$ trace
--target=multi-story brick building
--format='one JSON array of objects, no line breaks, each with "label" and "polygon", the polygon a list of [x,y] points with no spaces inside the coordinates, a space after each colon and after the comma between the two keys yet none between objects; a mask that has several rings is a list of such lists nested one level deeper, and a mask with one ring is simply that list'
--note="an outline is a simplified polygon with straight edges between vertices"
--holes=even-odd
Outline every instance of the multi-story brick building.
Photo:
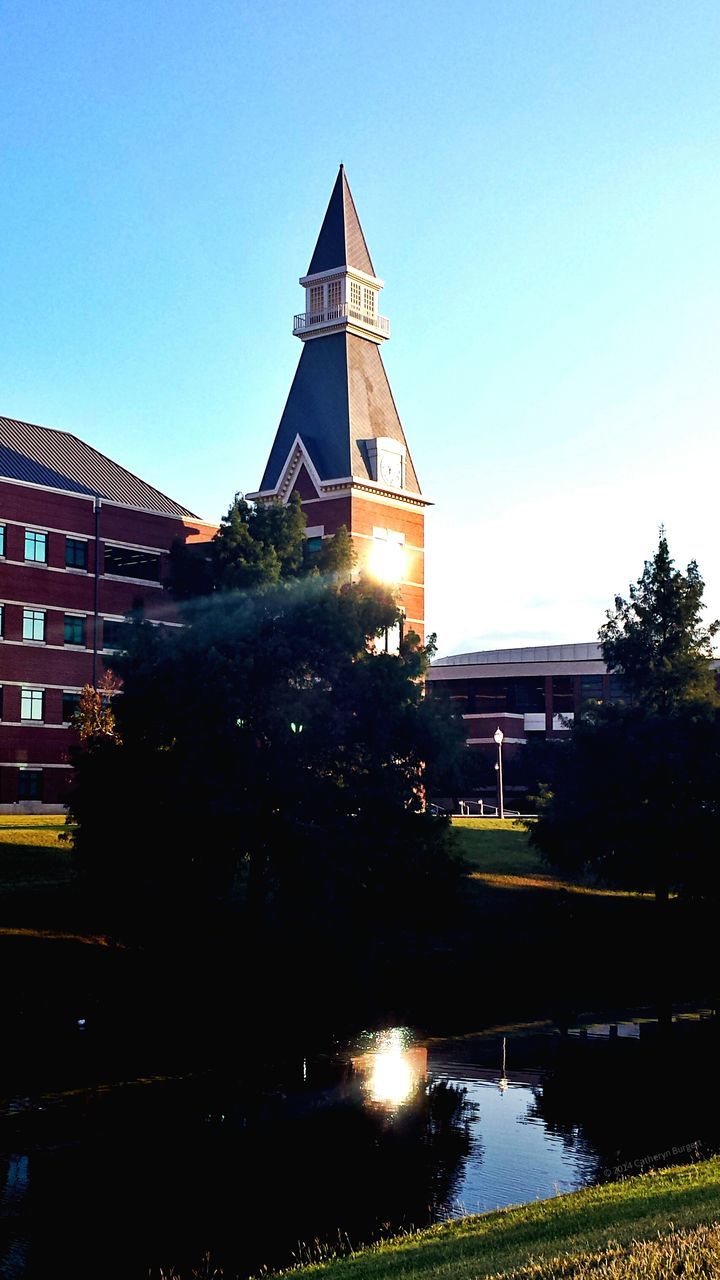
[{"label": "multi-story brick building", "polygon": [[121,644],[126,615],[141,604],[147,619],[159,624],[179,625],[166,589],[172,541],[207,540],[216,528],[202,523],[186,508],[68,433],[0,417],[0,811],[61,805],[70,775],[68,749],[76,735],[70,724],[82,686],[97,681]]},{"label": "multi-story brick building", "polygon": [[342,524],[351,532],[359,567],[397,585],[406,626],[424,638],[424,511],[429,502],[423,497],[379,349],[389,336],[389,322],[379,314],[379,295],[384,282],[376,276],[343,167],[341,165],[307,274],[299,279],[306,292],[305,311],[295,316],[293,332],[303,343],[303,350],[258,493],[249,496],[261,501],[275,498],[287,502],[293,493],[299,493],[307,521],[307,537],[318,540],[332,536]]}]

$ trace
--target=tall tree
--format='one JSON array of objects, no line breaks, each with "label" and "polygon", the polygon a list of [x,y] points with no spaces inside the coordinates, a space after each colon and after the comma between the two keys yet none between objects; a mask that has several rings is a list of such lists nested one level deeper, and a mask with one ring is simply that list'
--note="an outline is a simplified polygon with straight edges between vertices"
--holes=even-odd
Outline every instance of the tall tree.
[{"label": "tall tree", "polygon": [[606,621],[599,633],[603,655],[610,671],[622,675],[633,702],[652,713],[670,714],[692,703],[717,703],[714,672],[710,668],[713,638],[720,627],[719,621],[704,626],[702,620],[704,584],[696,562],[691,561],[685,574],[676,568],[670,554],[665,531],[661,528],[658,548],[652,560],[646,561],[642,575],[630,588],[629,600],[617,595],[614,611],[608,611]]},{"label": "tall tree", "polygon": [[654,892],[663,903],[671,891],[694,895],[717,895],[720,885],[715,852],[720,835],[720,723],[714,673],[710,665],[712,641],[719,624],[704,626],[701,621],[703,581],[694,561],[684,575],[675,568],[662,530],[657,551],[626,600],[618,596],[599,634],[608,668],[622,675],[631,696],[625,705],[590,706],[576,721],[571,738],[555,751],[553,787],[546,789],[531,838],[546,860],[568,871],[588,871],[618,887]]}]

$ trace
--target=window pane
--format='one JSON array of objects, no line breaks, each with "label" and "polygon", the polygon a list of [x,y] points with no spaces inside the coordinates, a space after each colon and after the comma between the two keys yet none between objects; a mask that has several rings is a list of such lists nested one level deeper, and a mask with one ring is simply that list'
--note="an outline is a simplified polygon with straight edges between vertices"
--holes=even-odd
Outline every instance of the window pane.
[{"label": "window pane", "polygon": [[71,615],[65,615],[64,622],[64,639],[66,644],[77,645],[85,645],[86,626],[86,622],[85,618]]},{"label": "window pane", "polygon": [[45,641],[45,620],[46,616],[44,611],[31,609],[23,609],[23,640]]},{"label": "window pane", "polygon": [[42,721],[43,715],[44,691],[35,689],[21,689],[21,719],[25,720]]},{"label": "window pane", "polygon": [[127,641],[126,637],[127,633],[128,623],[124,621],[106,620],[103,621],[103,649],[110,649],[121,650],[126,647]]},{"label": "window pane", "polygon": [[44,563],[47,561],[47,534],[30,530],[26,530],[25,535],[25,560]]},{"label": "window pane", "polygon": [[40,800],[42,795],[42,770],[20,770],[18,782],[18,796],[19,800]]},{"label": "window pane", "polygon": [[88,549],[87,541],[68,537],[66,540],[66,553],[65,562],[67,567],[72,567],[82,569],[87,569]]},{"label": "window pane", "polygon": [[4,605],[0,604],[0,637],[4,636]]},{"label": "window pane", "polygon": [[552,685],[553,712],[557,714],[566,714],[574,711],[574,705],[573,676],[552,676]]},{"label": "window pane", "polygon": [[6,554],[5,549],[6,526],[0,525],[0,556],[4,556]]},{"label": "window pane", "polygon": [[581,702],[593,701],[602,702],[604,694],[603,685],[603,678],[601,675],[581,676]]},{"label": "window pane", "polygon": [[62,718],[64,722],[71,722],[79,709],[80,697],[80,693],[70,692],[63,692],[62,705]]},{"label": "window pane", "polygon": [[106,546],[104,556],[104,571],[108,574],[158,582],[160,578],[160,555],[136,549],[112,546]]}]

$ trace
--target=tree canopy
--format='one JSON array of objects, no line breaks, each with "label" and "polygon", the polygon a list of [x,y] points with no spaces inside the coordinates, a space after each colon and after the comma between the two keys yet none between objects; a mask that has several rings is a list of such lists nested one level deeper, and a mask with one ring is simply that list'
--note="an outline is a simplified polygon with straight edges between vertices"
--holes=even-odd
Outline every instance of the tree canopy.
[{"label": "tree canopy", "polygon": [[314,573],[341,574],[350,571],[354,560],[351,537],[344,526],[316,547],[305,536],[306,521],[299,496],[294,493],[286,505],[278,500],[253,504],[237,493],[211,543],[188,545],[178,540],[171,552],[172,588],[177,599],[186,600],[219,592],[248,589],[297,579]]},{"label": "tree canopy", "polygon": [[552,783],[542,797],[539,817],[531,838],[547,861],[566,870],[592,872],[605,882],[621,888],[652,891],[663,901],[671,891],[694,895],[717,895],[720,888],[716,852],[720,831],[720,730],[711,643],[718,624],[701,625],[703,581],[694,561],[684,575],[674,567],[663,530],[658,547],[626,601],[618,596],[599,635],[609,671],[621,674],[630,696],[624,704],[590,705],[576,721],[569,741],[552,749]]},{"label": "tree canopy", "polygon": [[609,611],[599,634],[604,658],[610,671],[621,675],[634,702],[653,713],[669,714],[694,702],[717,702],[714,673],[709,666],[713,654],[712,642],[720,627],[719,621],[704,626],[702,620],[704,584],[696,562],[689,563],[685,574],[676,568],[670,554],[665,531],[661,529],[658,548],[653,558],[646,562],[641,577],[629,588],[629,600],[617,595],[614,611]]},{"label": "tree canopy", "polygon": [[[357,928],[405,927],[425,911],[435,911],[456,880],[447,824],[423,811],[425,768],[456,747],[456,735],[441,707],[423,696],[422,678],[434,648],[406,635],[398,654],[378,653],[376,640],[398,623],[400,613],[391,589],[366,579],[350,581],[351,543],[345,530],[307,555],[300,506],[255,508],[236,498],[211,551],[211,588],[183,601],[183,627],[153,626],[139,619],[128,630],[128,650],[114,661],[123,694],[114,700],[115,735],[89,735],[75,758],[77,783],[70,803],[78,857],[86,872],[118,894],[242,899],[254,918],[290,931],[302,929],[348,934]],[[122,798],[110,830],[107,823],[107,796]]]}]

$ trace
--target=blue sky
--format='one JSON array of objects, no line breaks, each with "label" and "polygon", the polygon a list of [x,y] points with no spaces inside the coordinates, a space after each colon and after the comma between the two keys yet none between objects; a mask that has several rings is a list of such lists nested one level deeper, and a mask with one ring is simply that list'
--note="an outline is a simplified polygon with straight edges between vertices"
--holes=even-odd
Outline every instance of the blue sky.
[{"label": "blue sky", "polygon": [[256,487],[301,350],[289,329],[303,298],[296,279],[306,268],[340,160],[345,164],[376,268],[387,283],[382,302],[394,330],[384,358],[422,483],[436,504],[428,521],[428,619],[442,650],[593,638],[613,595],[638,576],[664,522],[678,563],[696,557],[706,580],[709,614],[720,614],[717,519],[720,281],[720,7],[716,2],[489,0],[246,3],[241,0],[0,0],[0,146],[1,413],[73,431],[210,519],[220,516],[237,490]]}]

